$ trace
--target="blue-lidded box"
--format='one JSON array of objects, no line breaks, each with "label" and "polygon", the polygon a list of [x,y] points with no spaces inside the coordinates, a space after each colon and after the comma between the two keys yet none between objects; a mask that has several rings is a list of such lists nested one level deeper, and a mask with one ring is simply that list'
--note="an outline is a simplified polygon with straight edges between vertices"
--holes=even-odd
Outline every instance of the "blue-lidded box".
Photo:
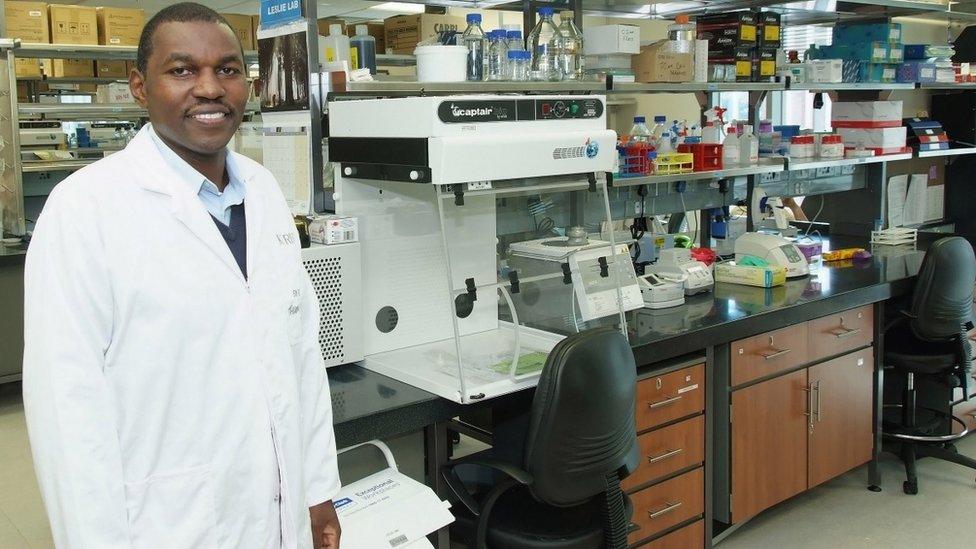
[{"label": "blue-lidded box", "polygon": [[910,83],[929,83],[936,82],[936,64],[924,61],[908,61],[898,66],[897,77],[897,82]]},{"label": "blue-lidded box", "polygon": [[882,42],[876,41],[857,44],[835,45],[819,48],[819,55],[823,58],[834,59],[838,59],[876,63],[900,62],[902,55],[899,47],[898,61],[892,61],[891,58],[892,47],[886,42]]},{"label": "blue-lidded box", "polygon": [[876,41],[895,43],[901,42],[902,36],[902,28],[901,24],[895,23],[878,23],[874,24],[844,24],[833,26],[833,45],[850,44],[855,44]]},{"label": "blue-lidded box", "polygon": [[955,52],[954,46],[949,45],[913,44],[904,44],[904,60],[924,60],[934,58],[941,58],[946,59],[951,58]]}]

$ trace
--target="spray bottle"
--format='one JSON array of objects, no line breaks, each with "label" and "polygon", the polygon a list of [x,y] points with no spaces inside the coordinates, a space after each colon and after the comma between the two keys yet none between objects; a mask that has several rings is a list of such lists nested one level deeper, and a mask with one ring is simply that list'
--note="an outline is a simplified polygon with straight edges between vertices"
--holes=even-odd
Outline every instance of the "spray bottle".
[{"label": "spray bottle", "polygon": [[725,124],[723,116],[727,109],[717,106],[713,106],[705,112],[706,124],[702,131],[702,143],[709,144],[722,144],[725,138],[723,130]]}]

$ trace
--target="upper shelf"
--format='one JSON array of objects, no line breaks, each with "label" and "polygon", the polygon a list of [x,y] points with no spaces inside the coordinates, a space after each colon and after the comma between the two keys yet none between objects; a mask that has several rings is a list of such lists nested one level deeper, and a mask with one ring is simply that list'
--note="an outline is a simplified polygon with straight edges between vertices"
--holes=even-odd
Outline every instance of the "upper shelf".
[{"label": "upper shelf", "polygon": [[721,170],[690,172],[681,174],[653,175],[638,177],[615,177],[613,181],[613,187],[627,187],[684,181],[714,180],[767,173],[775,173],[784,171],[785,165],[783,158],[760,158],[758,164],[746,166],[730,166]]},{"label": "upper shelf", "polygon": [[[63,119],[80,120],[98,120],[133,119],[149,117],[147,110],[134,103],[107,104],[95,103],[19,103],[18,108],[18,114],[22,118],[57,120]],[[250,102],[245,109],[249,112],[259,111],[259,104]]]},{"label": "upper shelf", "polygon": [[702,83],[698,82],[682,83],[622,83],[614,82],[612,89],[607,91],[619,93],[681,93],[735,91],[781,91],[786,88],[783,82],[714,82]]},{"label": "upper shelf", "polygon": [[367,94],[372,93],[387,94],[407,93],[438,94],[490,93],[559,93],[580,92],[593,93],[606,91],[606,85],[601,82],[566,81],[562,82],[453,82],[447,83],[413,82],[371,81],[369,82],[353,82],[347,83],[347,93]]},{"label": "upper shelf", "polygon": [[[137,46],[76,45],[72,44],[46,44],[22,43],[13,50],[16,57],[25,58],[93,59],[110,60],[136,60]],[[257,62],[257,50],[244,50],[245,62],[252,63]]]}]

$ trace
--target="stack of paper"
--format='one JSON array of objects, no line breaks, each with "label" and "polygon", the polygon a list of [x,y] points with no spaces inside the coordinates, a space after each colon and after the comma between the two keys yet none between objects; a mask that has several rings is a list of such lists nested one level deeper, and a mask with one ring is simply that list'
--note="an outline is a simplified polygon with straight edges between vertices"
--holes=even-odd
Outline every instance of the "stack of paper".
[{"label": "stack of paper", "polygon": [[917,238],[917,229],[912,229],[894,227],[879,231],[872,231],[871,236],[871,244],[891,245],[912,244],[916,242]]}]

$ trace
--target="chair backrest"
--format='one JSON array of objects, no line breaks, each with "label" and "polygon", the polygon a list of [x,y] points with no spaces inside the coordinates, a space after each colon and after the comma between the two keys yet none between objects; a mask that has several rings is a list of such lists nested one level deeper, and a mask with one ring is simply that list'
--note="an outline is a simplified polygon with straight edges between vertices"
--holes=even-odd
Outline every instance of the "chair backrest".
[{"label": "chair backrest", "polygon": [[601,328],[573,335],[557,344],[549,356],[541,375],[532,406],[525,447],[524,468],[533,476],[532,493],[539,501],[556,506],[567,506],[581,503],[607,490],[607,476],[620,471],[622,478],[636,469],[639,459],[635,423],[636,367],[632,350],[627,340],[617,329]]},{"label": "chair backrest", "polygon": [[939,239],[928,247],[918,275],[911,305],[912,320],[911,327],[916,336],[924,340],[946,340],[959,335],[965,331],[964,325],[973,319],[974,282],[976,282],[976,259],[972,246],[965,238],[955,236]]}]

